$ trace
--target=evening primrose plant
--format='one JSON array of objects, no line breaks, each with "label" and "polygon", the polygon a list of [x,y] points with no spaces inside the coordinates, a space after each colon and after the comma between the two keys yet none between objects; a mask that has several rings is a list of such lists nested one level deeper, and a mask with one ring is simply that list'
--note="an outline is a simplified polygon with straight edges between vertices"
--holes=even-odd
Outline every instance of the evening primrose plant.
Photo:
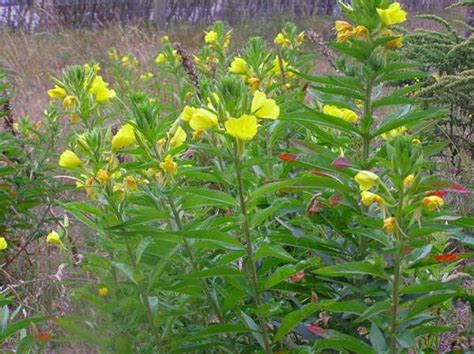
[{"label": "evening primrose plant", "polygon": [[[389,83],[422,75],[417,64],[401,62],[393,54],[401,42],[392,26],[402,24],[408,15],[399,4],[384,0],[358,1],[340,3],[345,19],[336,21],[333,48],[340,53],[337,73],[327,76],[309,75],[311,57],[304,49],[305,33],[287,23],[269,45],[260,38],[250,38],[244,46],[231,51],[231,30],[219,21],[204,32],[201,49],[193,56],[167,36],[156,53],[153,72],[146,85],[140,78],[132,89],[118,91],[96,68],[76,66],[66,69],[49,94],[61,115],[76,115],[77,122],[57,163],[77,182],[73,187],[82,197],[60,204],[88,228],[87,242],[91,249],[82,266],[95,275],[92,282],[76,288],[75,299],[85,303],[83,317],[57,321],[65,329],[93,341],[103,351],[166,353],[175,352],[318,352],[395,353],[436,348],[437,334],[451,327],[440,324],[453,299],[468,297],[456,279],[445,279],[446,271],[472,254],[467,251],[450,253],[447,238],[467,241],[461,230],[473,221],[455,216],[449,209],[449,194],[456,190],[449,182],[432,175],[428,158],[437,148],[421,138],[430,121],[444,116],[443,109],[418,107],[409,95],[417,85],[387,91]],[[152,90],[165,77],[166,98]],[[112,52],[109,59],[122,66],[119,53]]]}]

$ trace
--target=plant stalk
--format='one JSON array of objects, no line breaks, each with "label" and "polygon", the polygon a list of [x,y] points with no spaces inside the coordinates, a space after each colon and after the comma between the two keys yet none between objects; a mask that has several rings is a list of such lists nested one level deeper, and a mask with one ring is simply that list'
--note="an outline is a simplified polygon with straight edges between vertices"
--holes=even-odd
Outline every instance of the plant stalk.
[{"label": "plant stalk", "polygon": [[254,257],[253,248],[249,224],[242,178],[240,162],[240,156],[236,156],[235,163],[238,186],[241,212],[243,216],[243,228],[246,246],[247,258],[247,269],[253,290],[254,299],[257,310],[257,314],[262,333],[265,353],[273,353],[270,339],[268,331],[266,318],[259,312],[262,304],[261,296],[259,288],[258,279]]},{"label": "plant stalk", "polygon": [[[224,318],[223,314],[221,310],[215,301],[205,280],[201,278],[202,285],[208,301],[212,307],[220,323],[224,323]],[[178,211],[175,204],[173,199],[168,195],[168,201],[174,218],[176,223],[177,230],[182,230],[182,226]],[[188,240],[185,239],[183,242],[185,249],[188,254],[192,267],[194,271],[198,271],[199,269],[196,262],[195,258]]]}]

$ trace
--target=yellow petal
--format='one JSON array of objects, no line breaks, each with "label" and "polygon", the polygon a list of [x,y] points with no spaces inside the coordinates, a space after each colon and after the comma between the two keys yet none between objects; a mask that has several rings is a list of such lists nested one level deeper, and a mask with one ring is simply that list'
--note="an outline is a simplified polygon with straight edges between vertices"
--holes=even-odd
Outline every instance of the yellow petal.
[{"label": "yellow petal", "polygon": [[390,5],[387,9],[383,9],[377,8],[377,12],[383,23],[388,26],[405,22],[407,18],[407,12],[401,9],[401,7],[400,3],[396,2]]},{"label": "yellow petal", "polygon": [[218,125],[217,115],[213,113],[208,110],[203,108],[199,108],[192,116],[190,121],[190,125],[193,130],[204,130],[212,128]]},{"label": "yellow petal", "polygon": [[242,58],[238,57],[236,57],[232,62],[229,69],[230,72],[241,75],[246,74],[248,70],[248,66],[246,61]]},{"label": "yellow petal", "polygon": [[176,131],[172,138],[170,140],[170,146],[173,148],[177,147],[181,145],[186,141],[187,135],[185,131],[179,126]]},{"label": "yellow petal", "polygon": [[0,237],[0,251],[4,250],[8,248],[8,244],[5,238],[4,237]]},{"label": "yellow petal", "polygon": [[239,140],[245,141],[249,141],[256,135],[257,131],[257,120],[255,116],[251,115],[244,115],[237,119],[233,118],[229,118],[225,123],[225,128],[227,133],[235,138]]},{"label": "yellow petal", "polygon": [[56,85],[55,86],[53,89],[48,90],[48,96],[51,98],[56,99],[60,99],[64,98],[67,94],[66,90]]},{"label": "yellow petal", "polygon": [[257,90],[254,95],[252,102],[251,107],[252,114],[259,118],[274,119],[278,119],[280,112],[280,108],[273,99],[267,99],[265,93],[261,91]]},{"label": "yellow petal", "polygon": [[132,145],[135,141],[135,137],[134,130],[133,126],[129,124],[125,124],[125,125],[121,127],[117,133],[112,139],[112,147],[115,149],[119,149]]},{"label": "yellow petal", "polygon": [[59,164],[62,167],[68,168],[80,166],[82,162],[76,154],[70,150],[66,150],[60,155]]}]

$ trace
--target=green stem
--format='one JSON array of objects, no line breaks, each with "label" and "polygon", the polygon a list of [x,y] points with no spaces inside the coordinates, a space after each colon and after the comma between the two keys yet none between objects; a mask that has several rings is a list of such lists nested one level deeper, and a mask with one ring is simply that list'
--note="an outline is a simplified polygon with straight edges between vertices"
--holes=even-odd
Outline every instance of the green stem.
[{"label": "green stem", "polygon": [[[204,279],[201,279],[203,289],[206,295],[207,299],[209,303],[212,307],[215,313],[219,320],[219,322],[224,323],[224,317],[222,312],[220,308],[214,299],[206,282]],[[168,194],[168,201],[177,226],[178,230],[182,230],[182,226],[178,211],[175,204],[173,199]],[[191,265],[194,271],[199,271],[195,258],[188,240],[184,239],[183,243],[186,251],[189,257]]]},{"label": "green stem", "polygon": [[396,216],[396,226],[394,231],[395,245],[394,266],[394,273],[392,285],[392,305],[390,319],[390,354],[398,354],[396,337],[397,329],[397,321],[399,306],[399,289],[402,275],[401,272],[401,258],[400,253],[403,246],[403,235],[404,233],[401,227],[402,214],[404,201],[404,190],[402,187],[399,192],[399,200],[395,218]]},{"label": "green stem", "polygon": [[253,248],[246,206],[240,162],[240,155],[237,155],[235,159],[235,163],[238,186],[241,212],[243,216],[243,228],[246,246],[247,256],[247,269],[252,286],[254,299],[257,311],[258,320],[259,320],[263,338],[265,353],[273,353],[268,331],[266,318],[261,314],[260,310],[262,303],[261,296],[259,288],[258,279],[254,257]]},{"label": "green stem", "polygon": [[[159,333],[158,329],[155,324],[151,307],[146,290],[140,277],[136,282],[136,284],[143,302],[146,308],[147,316],[150,326],[152,332],[155,337],[158,348],[157,349],[160,354],[162,346],[162,339]],[[139,270],[136,260],[130,245],[128,238],[125,238],[125,243],[128,255],[130,259],[133,268],[134,274],[137,274]],[[121,223],[123,222],[123,218],[116,205],[108,195],[107,199],[115,214],[118,221]]]},{"label": "green stem", "polygon": [[394,274],[392,286],[392,303],[390,323],[390,354],[398,354],[397,347],[396,335],[397,329],[397,320],[399,301],[399,296],[400,274],[400,257],[398,253],[396,253],[394,261]]}]

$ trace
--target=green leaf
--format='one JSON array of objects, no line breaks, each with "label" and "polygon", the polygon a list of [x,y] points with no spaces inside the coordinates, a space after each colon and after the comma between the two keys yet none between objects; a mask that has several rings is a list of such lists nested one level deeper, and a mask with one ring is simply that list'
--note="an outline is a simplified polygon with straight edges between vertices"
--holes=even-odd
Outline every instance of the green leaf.
[{"label": "green leaf", "polygon": [[316,312],[319,308],[317,304],[310,304],[298,310],[293,311],[286,315],[283,319],[281,325],[276,334],[273,341],[278,341],[282,339],[286,334],[299,324],[306,318]]},{"label": "green leaf", "polygon": [[388,301],[378,302],[376,303],[364,311],[357,320],[354,321],[354,323],[360,323],[386,311],[391,308],[391,302],[387,300]]},{"label": "green leaf", "polygon": [[255,259],[258,260],[265,257],[271,257],[280,259],[289,262],[294,262],[297,260],[292,256],[282,247],[278,245],[261,245],[255,254]]},{"label": "green leaf", "polygon": [[236,205],[236,199],[229,195],[223,192],[218,190],[214,190],[203,188],[199,188],[187,187],[175,193],[183,195],[183,200],[182,205],[183,209],[194,209],[209,206],[209,207],[230,208]]},{"label": "green leaf", "polygon": [[132,270],[127,264],[115,262],[111,262],[113,266],[119,270],[124,274],[128,277],[127,278],[137,285],[138,284],[136,279]]},{"label": "green leaf", "polygon": [[390,246],[390,240],[387,234],[381,231],[381,230],[365,228],[354,228],[350,229],[344,230],[345,232],[353,234],[357,236],[362,236],[367,237],[376,241],[380,243],[387,248],[391,247]]},{"label": "green leaf", "polygon": [[394,118],[384,121],[372,135],[372,138],[380,135],[393,129],[403,126],[409,127],[414,125],[422,121],[433,119],[441,118],[445,116],[446,112],[444,110],[436,108],[433,108],[421,111],[416,111],[410,112],[403,116],[398,118]]},{"label": "green leaf", "polygon": [[17,332],[28,327],[31,323],[37,324],[42,322],[49,318],[48,317],[40,316],[36,316],[24,319],[11,323],[8,324],[4,330],[0,332],[0,343],[1,343]]},{"label": "green leaf", "polygon": [[370,275],[378,277],[384,279],[388,279],[388,277],[381,266],[373,264],[366,262],[350,262],[347,263],[329,266],[317,269],[313,271],[313,273],[324,276],[333,277],[340,277],[356,275]]},{"label": "green leaf", "polygon": [[191,273],[185,274],[181,274],[176,276],[177,278],[194,279],[213,277],[218,277],[216,276],[223,277],[227,276],[236,277],[246,277],[245,273],[242,272],[234,268],[230,267],[222,266],[218,266],[220,267],[215,267]]},{"label": "green leaf", "polygon": [[324,113],[311,109],[307,107],[306,111],[302,112],[288,113],[278,119],[280,119],[284,121],[300,123],[314,123],[322,126],[339,130],[343,132],[356,134],[360,135],[359,130],[352,124],[340,118],[324,114]]},{"label": "green leaf", "polygon": [[405,318],[406,321],[413,318],[422,312],[426,310],[432,306],[440,304],[454,297],[458,292],[450,292],[448,293],[431,295],[427,296],[417,299],[414,303],[410,308],[408,313]]},{"label": "green leaf", "polygon": [[374,349],[376,353],[384,353],[387,351],[388,347],[384,336],[382,332],[376,324],[374,323],[371,324],[370,335],[370,339],[372,346]]},{"label": "green leaf", "polygon": [[263,287],[265,291],[266,290],[279,283],[287,279],[296,272],[296,268],[294,264],[289,264],[278,268],[265,282]]},{"label": "green leaf", "polygon": [[211,325],[207,328],[193,335],[187,336],[184,340],[189,341],[216,335],[220,334],[231,333],[245,333],[250,331],[244,324],[214,324],[216,325]]},{"label": "green leaf", "polygon": [[414,104],[417,102],[414,100],[406,97],[400,96],[388,96],[374,101],[372,105],[373,108],[377,108],[390,105],[405,105]]},{"label": "green leaf", "polygon": [[438,334],[444,333],[452,330],[454,328],[450,326],[420,326],[413,329],[412,330],[413,335],[416,337],[425,335]]},{"label": "green leaf", "polygon": [[348,335],[341,334],[337,334],[330,337],[331,338],[317,340],[313,346],[313,349],[335,349],[344,352],[348,350],[355,353],[362,354],[376,354],[375,350],[370,347],[369,345],[358,339]]},{"label": "green leaf", "polygon": [[251,192],[249,196],[249,200],[255,200],[264,195],[271,193],[273,193],[284,188],[291,186],[299,182],[299,179],[294,178],[296,179],[291,179],[265,184],[263,186],[259,187]]},{"label": "green leaf", "polygon": [[415,346],[416,346],[416,339],[409,328],[401,333],[396,335],[396,338],[398,342],[402,348],[411,348]]},{"label": "green leaf", "polygon": [[445,283],[438,281],[431,280],[427,280],[422,282],[409,285],[401,288],[400,293],[403,294],[412,294],[427,293],[432,291],[443,290],[456,290],[459,284],[453,283]]},{"label": "green leaf", "polygon": [[140,263],[141,258],[143,254],[146,249],[152,242],[152,240],[148,238],[145,238],[141,240],[137,247],[135,251],[135,256],[137,264]]}]

